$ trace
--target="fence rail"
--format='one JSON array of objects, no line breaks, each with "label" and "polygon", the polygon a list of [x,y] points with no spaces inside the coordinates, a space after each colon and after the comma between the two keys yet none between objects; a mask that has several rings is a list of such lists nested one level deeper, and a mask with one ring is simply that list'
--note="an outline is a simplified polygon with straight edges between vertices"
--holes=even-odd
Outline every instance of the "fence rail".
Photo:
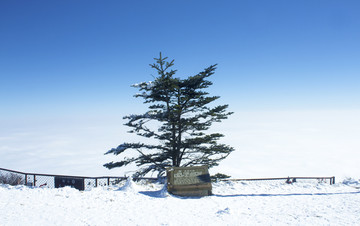
[{"label": "fence rail", "polygon": [[[128,177],[105,176],[97,177],[78,176],[64,175],[41,174],[35,173],[27,173],[8,169],[0,168],[0,183],[6,184],[18,185],[20,184],[32,186],[45,187],[53,188],[58,187],[57,181],[61,180],[60,179],[72,181],[73,183],[81,181],[82,185],[80,190],[86,190],[93,187],[104,186],[108,186],[120,183],[122,181],[127,180]],[[265,178],[243,179],[221,179],[221,181],[276,181],[274,180],[283,181],[289,183],[293,183],[299,180],[316,180],[319,182],[329,182],[330,185],[335,184],[335,177],[279,177],[277,178]],[[145,177],[139,177],[137,178],[132,178],[135,180],[140,180],[157,181],[159,178]]]},{"label": "fence rail", "polygon": [[[74,181],[79,179],[84,181],[84,190],[92,187],[105,186],[116,184],[122,181],[127,180],[128,177],[105,176],[95,177],[82,176],[64,175],[43,174],[35,173],[29,173],[12,170],[8,169],[0,168],[0,184],[6,182],[13,182],[13,184],[20,184],[34,186],[54,188],[56,187],[54,178],[65,178],[70,180],[74,180]],[[157,181],[159,178],[143,177],[136,177],[132,180],[140,180]]]},{"label": "fence rail", "polygon": [[335,183],[335,176],[331,176],[333,177],[288,177],[270,178],[262,178],[244,179],[224,179],[221,181],[269,181],[280,180],[284,180],[288,183],[292,183],[297,181],[298,180],[317,180],[321,182],[325,182],[329,181],[330,185],[336,184]]}]

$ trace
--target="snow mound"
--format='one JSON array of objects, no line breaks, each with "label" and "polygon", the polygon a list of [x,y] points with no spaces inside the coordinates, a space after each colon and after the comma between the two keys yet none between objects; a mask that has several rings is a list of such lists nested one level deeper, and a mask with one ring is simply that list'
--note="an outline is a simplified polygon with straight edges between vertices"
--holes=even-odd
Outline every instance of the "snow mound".
[{"label": "snow mound", "polygon": [[360,181],[353,178],[346,178],[345,180],[344,178],[343,184],[350,186],[353,186],[360,187]]},{"label": "snow mound", "polygon": [[138,193],[140,193],[144,195],[145,195],[155,198],[165,198],[169,196],[170,196],[167,190],[167,185],[166,183],[162,186],[161,190],[155,191],[143,191]]},{"label": "snow mound", "polygon": [[128,177],[126,182],[122,187],[118,189],[118,191],[129,192],[136,193],[140,190],[138,185],[134,182],[132,177]]}]

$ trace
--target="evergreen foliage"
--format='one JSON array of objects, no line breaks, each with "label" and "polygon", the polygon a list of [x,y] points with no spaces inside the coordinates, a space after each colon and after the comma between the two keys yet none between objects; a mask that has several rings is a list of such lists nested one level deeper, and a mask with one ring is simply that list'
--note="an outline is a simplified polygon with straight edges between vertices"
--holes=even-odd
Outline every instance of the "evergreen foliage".
[{"label": "evergreen foliage", "polygon": [[136,151],[138,156],[129,158],[124,157],[122,161],[106,163],[104,166],[110,169],[117,167],[122,167],[127,165],[133,163],[140,167],[135,176],[143,176],[150,172],[164,173],[165,167],[178,166],[187,166],[206,165],[210,167],[218,165],[218,162],[226,158],[234,149],[231,147],[223,144],[219,144],[218,141],[223,135],[219,133],[213,133],[209,134],[205,133],[211,126],[213,122],[220,122],[228,117],[233,112],[227,112],[228,105],[222,105],[210,107],[211,103],[219,98],[219,96],[209,96],[205,90],[213,84],[206,79],[215,73],[216,65],[212,65],[196,75],[183,79],[174,77],[176,70],[170,69],[174,64],[174,60],[167,62],[167,57],[163,58],[160,52],[160,57],[155,59],[156,63],[149,65],[157,71],[158,75],[153,82],[143,82],[132,86],[141,90],[135,97],[143,98],[145,104],[149,104],[148,111],[143,114],[130,115],[123,118],[129,120],[125,125],[131,128],[130,132],[146,138],[157,140],[157,144],[141,143],[124,143],[112,149],[105,153],[119,155],[128,150]]},{"label": "evergreen foliage", "polygon": [[225,179],[229,179],[231,176],[225,174],[219,173],[216,174],[211,176],[210,177],[211,181],[214,182],[221,181],[219,180]]}]

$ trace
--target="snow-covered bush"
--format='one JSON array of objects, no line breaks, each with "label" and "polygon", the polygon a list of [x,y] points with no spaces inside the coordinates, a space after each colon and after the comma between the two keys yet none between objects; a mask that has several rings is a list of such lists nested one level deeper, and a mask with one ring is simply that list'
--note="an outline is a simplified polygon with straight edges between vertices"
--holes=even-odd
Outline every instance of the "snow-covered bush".
[{"label": "snow-covered bush", "polygon": [[7,174],[0,173],[0,184],[5,184],[14,185],[12,186],[17,185],[24,184],[24,177],[20,175],[12,173],[5,173]]}]

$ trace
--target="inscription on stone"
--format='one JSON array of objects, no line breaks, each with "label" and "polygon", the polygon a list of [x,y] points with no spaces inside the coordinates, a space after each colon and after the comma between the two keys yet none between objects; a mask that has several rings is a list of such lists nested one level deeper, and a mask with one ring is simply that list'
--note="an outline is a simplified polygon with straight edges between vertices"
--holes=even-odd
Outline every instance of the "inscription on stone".
[{"label": "inscription on stone", "polygon": [[202,183],[202,181],[199,176],[203,174],[203,172],[201,171],[197,171],[194,169],[192,170],[179,170],[175,173],[174,174],[174,184],[177,185],[185,185]]}]

